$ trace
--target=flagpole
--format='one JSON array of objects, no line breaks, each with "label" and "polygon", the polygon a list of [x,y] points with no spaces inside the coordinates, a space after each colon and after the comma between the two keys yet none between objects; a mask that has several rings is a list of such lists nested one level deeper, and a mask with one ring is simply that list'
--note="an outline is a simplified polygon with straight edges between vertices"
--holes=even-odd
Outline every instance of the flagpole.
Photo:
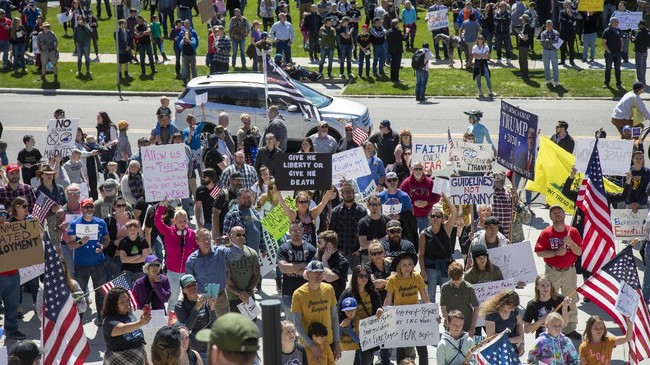
[{"label": "flagpole", "polygon": [[[87,292],[89,293],[84,293],[83,297],[88,296],[96,291],[102,287],[100,286],[96,288],[95,288],[91,291]],[[119,278],[126,275],[126,272],[123,273],[111,280],[109,282]]]},{"label": "flagpole", "polygon": [[269,105],[268,107],[268,80],[267,75],[268,77],[267,66],[267,56],[265,51],[263,51],[262,54],[263,62],[262,62],[264,78],[264,82],[265,100],[265,108],[268,112]]}]

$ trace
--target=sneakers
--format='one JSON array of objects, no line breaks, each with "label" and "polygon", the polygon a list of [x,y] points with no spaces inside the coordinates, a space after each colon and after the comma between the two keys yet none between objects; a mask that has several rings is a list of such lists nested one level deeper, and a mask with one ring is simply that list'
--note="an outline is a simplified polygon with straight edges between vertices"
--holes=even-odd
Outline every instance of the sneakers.
[{"label": "sneakers", "polygon": [[559,87],[560,85],[560,83],[559,82],[555,82],[552,84],[556,87]]},{"label": "sneakers", "polygon": [[572,339],[577,340],[582,340],[582,335],[579,335],[581,334],[574,330],[568,333],[565,333],[565,337],[566,336]]},{"label": "sneakers", "polygon": [[16,340],[25,340],[26,338],[26,336],[24,334],[17,330],[13,331],[7,331],[6,334],[6,338]]}]

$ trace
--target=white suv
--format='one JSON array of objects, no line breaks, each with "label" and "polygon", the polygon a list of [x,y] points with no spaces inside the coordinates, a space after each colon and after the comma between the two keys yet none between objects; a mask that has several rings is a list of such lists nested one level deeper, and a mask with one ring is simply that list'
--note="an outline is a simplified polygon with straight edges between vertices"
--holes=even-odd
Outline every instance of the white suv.
[{"label": "white suv", "polygon": [[[218,115],[224,111],[228,113],[230,120],[228,132],[235,137],[241,125],[239,118],[242,113],[248,113],[251,117],[251,123],[259,128],[262,133],[268,123],[266,104],[263,99],[265,94],[264,83],[264,76],[260,73],[226,73],[217,75],[203,76],[192,79],[178,98],[175,104],[175,123],[181,130],[187,127],[186,118],[189,112],[200,118],[200,107],[196,105],[195,95],[208,92],[208,101],[206,105],[206,125],[204,129],[205,133],[212,133],[213,129],[218,123]],[[330,127],[328,133],[338,141],[344,134],[344,127],[346,123],[354,123],[370,134],[372,125],[367,106],[341,98],[326,96],[295,80],[292,80],[300,92],[318,108],[322,115],[323,120],[327,121]],[[298,107],[278,97],[270,97],[268,105],[277,105],[287,124],[288,140],[288,151],[297,151],[303,138],[317,132],[318,122],[314,119],[305,118]]]}]

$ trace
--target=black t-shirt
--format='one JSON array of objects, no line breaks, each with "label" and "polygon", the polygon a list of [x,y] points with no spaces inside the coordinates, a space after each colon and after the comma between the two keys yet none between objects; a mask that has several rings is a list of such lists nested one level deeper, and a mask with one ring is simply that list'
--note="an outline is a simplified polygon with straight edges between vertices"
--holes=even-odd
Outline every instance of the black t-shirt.
[{"label": "black t-shirt", "polygon": [[[237,204],[237,194],[229,190],[222,190],[218,195],[212,206],[214,208],[220,210],[219,223],[219,227],[223,229],[223,223],[226,215],[233,206]],[[219,232],[217,233],[223,234],[223,232]]]},{"label": "black t-shirt", "polygon": [[[348,10],[346,14],[350,19],[361,18],[361,13],[359,9],[357,7],[356,9],[352,9]],[[358,22],[351,22],[349,23],[352,28],[358,30],[359,24]]]},{"label": "black t-shirt", "polygon": [[139,221],[141,226],[144,225],[144,222],[147,210],[149,206],[144,197],[137,200],[133,211],[138,210],[142,212],[138,218]]},{"label": "black t-shirt", "polygon": [[607,46],[612,53],[617,53],[621,52],[621,43],[622,35],[619,29],[616,29],[609,27],[605,29],[602,35],[602,39],[607,41]]},{"label": "black t-shirt", "polygon": [[391,132],[387,134],[383,134],[382,132],[378,132],[372,136],[368,139],[377,146],[377,156],[384,164],[386,166],[395,162],[395,157],[394,152],[396,147],[400,141],[400,137],[396,132],[391,130]]},{"label": "black t-shirt", "polygon": [[525,24],[522,33],[528,36],[528,40],[525,41],[520,39],[519,42],[520,47],[529,47],[531,46],[534,39],[534,28],[529,25],[531,24]]},{"label": "black t-shirt", "polygon": [[104,320],[102,328],[107,351],[117,351],[128,350],[138,348],[145,343],[143,331],[139,329],[133,332],[127,333],[123,335],[114,337],[111,336],[112,331],[118,323],[123,323],[127,324],[136,321],[135,317],[131,315],[120,315],[118,316],[107,316]]},{"label": "black t-shirt", "polygon": [[[383,261],[383,267],[379,268],[371,261],[369,264],[371,275],[373,276],[373,280],[382,279],[388,279],[391,274],[390,265],[387,261]],[[380,295],[381,303],[383,303],[387,295],[386,287],[382,289],[377,289]]]},{"label": "black t-shirt", "polygon": [[386,236],[386,225],[391,219],[383,214],[378,220],[373,220],[369,215],[364,217],[359,221],[358,226],[358,236],[366,236],[368,240],[378,239],[382,238]]},{"label": "black t-shirt", "polygon": [[[529,301],[524,312],[522,320],[528,323],[534,323],[547,314],[553,312],[557,306],[561,304],[564,300],[564,296],[559,294],[558,293],[556,298],[545,302],[541,302],[533,300]],[[542,325],[536,332],[535,337],[537,337],[545,330],[545,326]],[[559,313],[562,314],[562,309],[561,307]]]},{"label": "black t-shirt", "polygon": [[342,26],[337,29],[336,32],[341,45],[350,45],[352,44],[352,40],[351,35],[349,39],[344,38],[342,34],[345,33],[347,34],[350,30],[351,29],[349,25],[347,26]]},{"label": "black t-shirt", "polygon": [[[277,254],[277,261],[285,261],[288,263],[303,263],[307,264],[313,260],[316,254],[316,248],[312,245],[304,243],[300,246],[295,246],[290,242],[286,242],[281,246],[279,248]],[[302,275],[292,274],[283,274],[282,287],[282,291],[283,295],[290,295],[302,285],[307,282]],[[347,270],[345,275],[347,276]]]},{"label": "black t-shirt", "polygon": [[[153,204],[148,208],[145,219],[145,226],[152,229],[151,234],[152,238],[158,236],[159,232],[154,223],[155,215],[158,204]],[[172,220],[174,213],[173,209],[170,207],[168,207],[166,214],[163,214],[163,222],[168,226],[172,224]]]},{"label": "black t-shirt", "polygon": [[357,43],[361,46],[365,48],[367,48],[371,42],[370,35],[369,33],[366,34],[360,33],[357,38]]},{"label": "black t-shirt", "polygon": [[210,194],[210,189],[203,185],[198,187],[197,188],[195,194],[195,201],[200,201],[202,205],[204,224],[212,224],[212,207],[215,201]]},{"label": "black t-shirt", "polygon": [[[125,252],[127,256],[136,256],[142,254],[143,250],[150,247],[146,240],[142,237],[138,236],[135,241],[131,240],[128,236],[119,241],[118,250]],[[122,263],[121,270],[127,270],[131,272],[141,272],[143,268],[144,262],[139,263]]]},{"label": "black t-shirt", "polygon": [[34,148],[30,151],[25,150],[27,149],[22,149],[18,154],[17,161],[24,165],[25,164],[29,164],[33,165],[29,168],[23,167],[21,168],[23,183],[27,184],[31,184],[31,179],[35,177],[38,166],[35,165],[41,161],[42,155],[38,149]]},{"label": "black t-shirt", "polygon": [[342,293],[345,289],[347,281],[347,275],[349,267],[349,264],[346,258],[337,251],[332,255],[328,261],[329,268],[331,269],[333,273],[339,276],[338,279],[330,283],[333,287],[335,291],[336,298],[339,298]]},{"label": "black t-shirt", "polygon": [[218,182],[222,173],[222,169],[217,165],[224,161],[223,155],[215,148],[213,149],[206,149],[206,152],[204,153],[203,160],[205,168],[210,168],[214,169],[217,174],[217,180]]},{"label": "black t-shirt", "polygon": [[[142,45],[148,45],[151,43],[150,39],[150,35],[144,35],[139,38],[138,39],[138,43]],[[140,33],[147,31],[148,27],[147,24],[143,23],[141,24],[136,25],[135,30]]]},{"label": "black t-shirt", "polygon": [[380,243],[383,245],[385,252],[385,257],[396,257],[400,254],[405,252],[409,252],[415,254],[416,252],[414,245],[410,241],[402,239],[398,244],[389,243],[388,238],[380,239]]}]

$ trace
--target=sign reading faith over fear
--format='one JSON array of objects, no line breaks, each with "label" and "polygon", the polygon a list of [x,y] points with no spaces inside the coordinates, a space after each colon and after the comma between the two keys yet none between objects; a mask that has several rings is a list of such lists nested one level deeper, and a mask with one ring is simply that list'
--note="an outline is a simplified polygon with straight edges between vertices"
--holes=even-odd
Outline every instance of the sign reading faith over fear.
[{"label": "sign reading faith over fear", "polygon": [[437,303],[430,303],[426,304],[420,304],[393,306],[386,310],[379,319],[374,316],[364,319],[359,322],[359,333],[361,349],[364,350],[379,346],[383,348],[390,348],[412,346],[422,346],[424,345],[435,346],[439,343],[439,324],[436,322],[439,315],[439,308]]},{"label": "sign reading faith over fear", "polygon": [[75,147],[75,140],[79,122],[79,118],[56,119],[49,120],[45,142],[47,143],[43,153],[45,158],[58,157],[66,157],[71,155],[72,151]]},{"label": "sign reading faith over fear", "polygon": [[412,160],[422,162],[423,166],[425,172],[437,171],[445,168],[449,157],[449,147],[447,143],[441,144],[435,144],[413,141]]},{"label": "sign reading faith over fear", "polygon": [[613,233],[616,238],[638,238],[643,237],[643,227],[648,213],[648,209],[638,209],[635,214],[631,209],[611,209],[611,220]]},{"label": "sign reading faith over fear", "polygon": [[0,224],[0,272],[15,270],[37,264],[44,263],[44,250],[42,242],[40,225],[37,219]]},{"label": "sign reading faith over fear", "polygon": [[538,119],[537,115],[528,112],[502,101],[501,108],[497,162],[503,166],[530,180],[534,180],[534,171],[536,152],[537,131]]},{"label": "sign reading faith over fear", "polygon": [[[625,140],[605,139],[601,138],[598,142],[598,149],[602,171],[603,175],[620,176],[624,176],[630,169],[630,164],[625,162],[631,161],[633,149],[633,140]],[[581,172],[585,172],[596,140],[595,138],[582,138],[576,140],[574,155],[576,156],[575,163],[576,169]]]},{"label": "sign reading faith over fear", "polygon": [[362,147],[359,147],[331,155],[332,163],[332,183],[338,186],[341,180],[350,180],[365,176],[370,175],[371,171],[364,151]]},{"label": "sign reading faith over fear", "polygon": [[331,188],[332,178],[332,155],[327,153],[282,153],[275,157],[275,172],[274,176],[277,188],[280,190],[325,190]]},{"label": "sign reading faith over fear", "polygon": [[487,143],[481,144],[468,143],[464,142],[460,142],[455,144],[451,150],[450,159],[453,169],[457,171],[476,172],[485,172],[492,171],[492,164],[494,155],[492,145]]},{"label": "sign reading faith over fear", "polygon": [[176,199],[189,198],[188,173],[188,162],[184,144],[169,144],[144,147],[141,150],[143,177],[143,182],[145,193],[145,198],[147,202],[152,202],[161,201],[166,198],[171,199]]},{"label": "sign reading faith over fear", "polygon": [[492,204],[494,191],[493,186],[493,178],[486,176],[466,176],[464,177],[451,177],[449,181],[449,197],[452,204],[470,204],[474,205],[479,204]]}]

